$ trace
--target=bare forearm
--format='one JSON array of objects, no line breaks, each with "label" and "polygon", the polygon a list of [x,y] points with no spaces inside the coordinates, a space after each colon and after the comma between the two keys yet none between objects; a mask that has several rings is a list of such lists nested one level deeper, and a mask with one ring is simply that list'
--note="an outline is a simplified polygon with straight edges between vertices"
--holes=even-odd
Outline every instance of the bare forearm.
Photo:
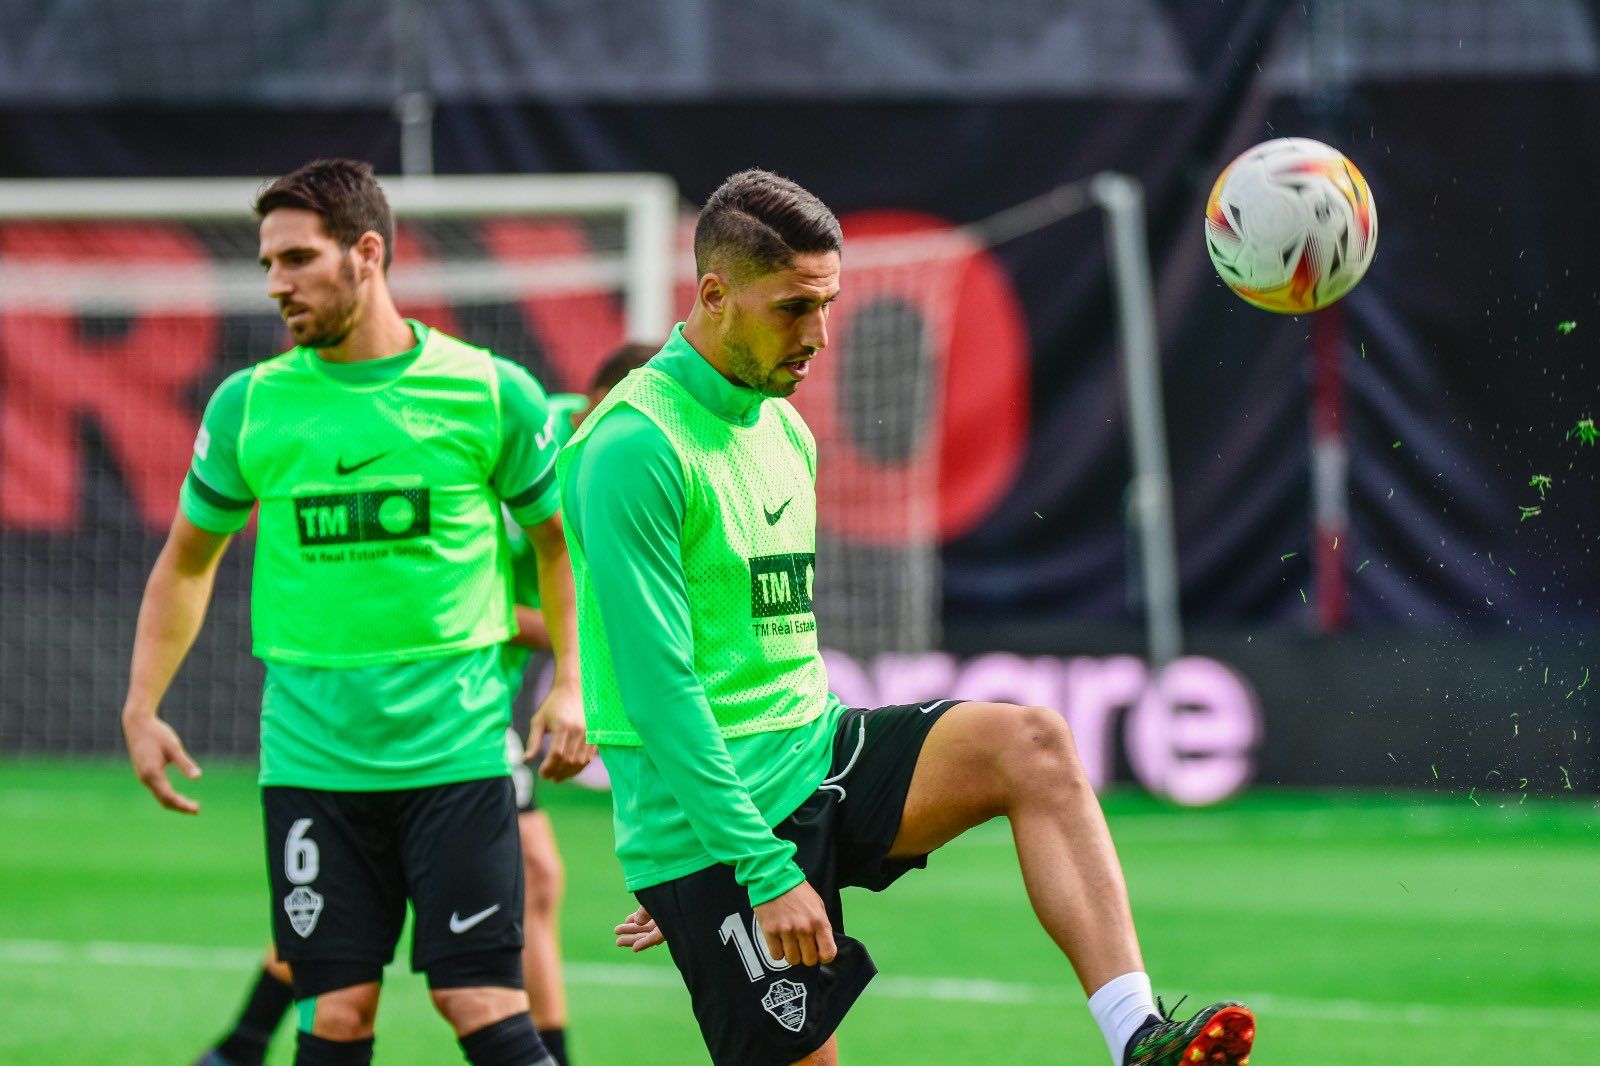
[{"label": "bare forearm", "polygon": [[540,609],[517,603],[515,610],[517,633],[511,639],[510,643],[536,650],[548,650],[552,647],[550,633],[543,614]]},{"label": "bare forearm", "polygon": [[555,684],[577,685],[579,681],[578,645],[575,594],[568,550],[564,539],[559,534],[555,537],[543,536],[535,541],[541,594],[543,621],[555,660]]},{"label": "bare forearm", "polygon": [[528,529],[538,564],[543,623],[554,658],[555,672],[551,689],[536,712],[530,728],[527,755],[533,757],[546,730],[551,744],[539,772],[545,779],[563,781],[584,768],[593,757],[596,749],[586,742],[579,666],[574,586],[561,518],[558,513]]},{"label": "bare forearm", "polygon": [[147,582],[138,618],[127,693],[123,710],[124,717],[155,714],[175,674],[197,637],[212,593],[215,569],[186,573],[175,565],[168,551],[163,551]]}]

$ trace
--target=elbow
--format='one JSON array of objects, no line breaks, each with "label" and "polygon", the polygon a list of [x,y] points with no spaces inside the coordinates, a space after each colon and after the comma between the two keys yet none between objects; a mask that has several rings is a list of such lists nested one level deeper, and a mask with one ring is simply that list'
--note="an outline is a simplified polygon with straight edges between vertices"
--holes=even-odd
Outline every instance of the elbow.
[{"label": "elbow", "polygon": [[527,533],[536,552],[541,556],[554,558],[567,555],[567,547],[563,524],[559,511],[546,519],[528,528]]}]

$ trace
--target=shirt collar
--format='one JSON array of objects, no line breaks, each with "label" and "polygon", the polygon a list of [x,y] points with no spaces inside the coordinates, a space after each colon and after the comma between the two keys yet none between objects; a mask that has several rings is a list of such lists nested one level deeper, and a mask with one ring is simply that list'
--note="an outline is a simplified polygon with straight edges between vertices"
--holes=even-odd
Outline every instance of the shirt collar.
[{"label": "shirt collar", "polygon": [[411,328],[415,342],[413,346],[405,352],[390,356],[350,363],[335,362],[323,359],[314,349],[300,348],[310,365],[330,378],[345,385],[376,385],[396,379],[416,361],[429,337],[429,328],[420,322],[408,319],[407,323]]},{"label": "shirt collar", "polygon": [[664,347],[648,364],[651,368],[669,375],[695,399],[722,420],[743,427],[753,426],[760,417],[760,405],[766,397],[758,391],[731,383],[696,350],[683,334],[684,323],[679,322],[673,329]]}]

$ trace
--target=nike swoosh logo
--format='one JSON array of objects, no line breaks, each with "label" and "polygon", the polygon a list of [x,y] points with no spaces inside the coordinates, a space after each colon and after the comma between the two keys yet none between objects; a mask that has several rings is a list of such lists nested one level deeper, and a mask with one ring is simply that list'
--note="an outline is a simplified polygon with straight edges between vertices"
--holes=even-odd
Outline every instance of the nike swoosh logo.
[{"label": "nike swoosh logo", "polygon": [[763,512],[769,526],[774,525],[780,520],[793,498],[788,499],[775,512],[767,511],[763,504]]},{"label": "nike swoosh logo", "polygon": [[342,457],[336,462],[336,473],[341,476],[352,474],[372,464],[390,454],[394,449],[390,449],[363,461],[350,465],[343,464]]},{"label": "nike swoosh logo", "polygon": [[938,700],[919,706],[919,711],[925,714],[929,713],[940,706],[946,701],[942,700]]},{"label": "nike swoosh logo", "polygon": [[500,904],[496,904],[467,918],[460,918],[453,911],[448,922],[451,933],[456,934],[464,933],[495,913],[500,910]]}]

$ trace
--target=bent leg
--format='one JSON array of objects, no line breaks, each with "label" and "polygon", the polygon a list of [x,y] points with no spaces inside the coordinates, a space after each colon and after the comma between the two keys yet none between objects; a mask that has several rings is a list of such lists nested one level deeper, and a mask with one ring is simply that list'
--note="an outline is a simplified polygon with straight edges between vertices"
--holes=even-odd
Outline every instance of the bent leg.
[{"label": "bent leg", "polygon": [[564,887],[564,872],[548,817],[541,810],[519,815],[518,824],[522,844],[525,878],[523,973],[530,1009],[539,1029],[564,1029],[567,1022],[567,1005],[562,977],[559,931],[559,909]]},{"label": "bent leg", "polygon": [[891,858],[912,858],[936,849],[973,827],[1003,814],[1009,818],[1029,899],[1044,928],[1068,957],[1088,994],[1121,975],[1144,971],[1122,872],[1099,802],[1087,780],[1064,718],[1046,708],[970,702],[951,707],[933,727],[919,755]]},{"label": "bent leg", "polygon": [[462,988],[436,988],[431,991],[431,997],[437,1010],[451,1025],[458,1037],[478,1031],[514,1015],[524,1015],[528,1012],[525,994],[519,989],[485,986]]},{"label": "bent leg", "polygon": [[504,987],[470,987],[434,988],[431,994],[435,1006],[456,1032],[459,1044],[468,1062],[476,1066],[552,1066],[553,1062],[539,1037],[527,1008],[527,999],[522,990]]},{"label": "bent leg", "polygon": [[262,789],[272,898],[274,949],[271,962],[288,963],[294,999],[301,1007],[296,1061],[310,1066],[369,1061],[383,967],[390,961],[405,918],[403,881],[388,831],[388,796],[268,785]]},{"label": "bent leg", "polygon": [[232,1029],[199,1061],[200,1066],[219,1061],[232,1066],[261,1066],[274,1034],[284,1016],[294,1004],[289,967],[277,958],[275,950],[270,946]]},{"label": "bent leg", "polygon": [[328,1040],[344,1042],[373,1038],[381,985],[375,981],[322,993],[316,996],[310,1033]]}]

